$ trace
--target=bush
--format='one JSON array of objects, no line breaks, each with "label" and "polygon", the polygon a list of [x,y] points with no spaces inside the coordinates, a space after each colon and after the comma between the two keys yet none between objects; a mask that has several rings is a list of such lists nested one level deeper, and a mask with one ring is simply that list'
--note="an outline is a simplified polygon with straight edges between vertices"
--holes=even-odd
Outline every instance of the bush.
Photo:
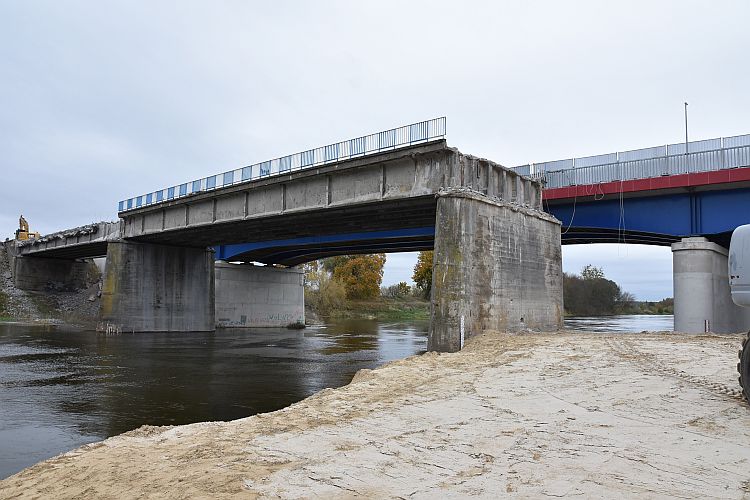
[{"label": "bush", "polygon": [[385,297],[392,298],[402,298],[410,295],[411,291],[411,287],[405,282],[400,282],[397,284],[386,287],[381,287],[381,295]]},{"label": "bush", "polygon": [[305,299],[308,305],[318,313],[323,316],[330,315],[332,312],[346,308],[346,290],[343,284],[338,280],[330,278],[324,274],[320,276],[317,290],[309,288],[305,289]]}]

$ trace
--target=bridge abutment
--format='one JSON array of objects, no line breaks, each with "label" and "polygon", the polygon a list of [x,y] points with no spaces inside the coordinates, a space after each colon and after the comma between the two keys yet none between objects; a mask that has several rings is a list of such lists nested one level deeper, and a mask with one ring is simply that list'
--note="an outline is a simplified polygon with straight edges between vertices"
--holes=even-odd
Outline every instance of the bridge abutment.
[{"label": "bridge abutment", "polygon": [[213,331],[215,327],[214,282],[214,263],[213,250],[120,241],[109,243],[101,301],[100,316],[100,329],[128,332],[150,332]]},{"label": "bridge abutment", "polygon": [[689,333],[700,333],[708,331],[719,333],[733,333],[750,329],[750,311],[735,305],[732,300],[728,281],[728,250],[702,237],[691,237],[672,244],[673,260],[674,310],[674,331]]},{"label": "bridge abutment", "polygon": [[14,286],[19,289],[27,291],[47,291],[51,290],[66,291],[71,291],[83,289],[96,282],[99,277],[99,272],[92,259],[65,259],[18,255],[14,242],[4,244],[13,279]]},{"label": "bridge abutment", "polygon": [[459,351],[467,339],[485,330],[516,331],[527,329],[549,331],[561,328],[563,318],[560,222],[541,211],[487,197],[474,191],[455,189],[439,194],[437,207],[432,290],[432,307],[428,350],[450,352]]},{"label": "bridge abutment", "polygon": [[216,327],[284,327],[294,324],[304,324],[305,319],[304,306],[304,275],[302,269],[290,268],[263,267],[244,264],[233,264],[217,261],[215,269]]}]

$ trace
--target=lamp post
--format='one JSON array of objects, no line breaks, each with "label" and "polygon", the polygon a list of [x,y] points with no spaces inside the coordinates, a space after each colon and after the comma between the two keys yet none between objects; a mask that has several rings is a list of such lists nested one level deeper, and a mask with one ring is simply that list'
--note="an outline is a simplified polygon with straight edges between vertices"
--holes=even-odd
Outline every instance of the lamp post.
[{"label": "lamp post", "polygon": [[686,156],[688,153],[688,114],[687,110],[688,104],[687,102],[684,102],[684,106],[685,126],[685,147],[686,147],[685,152]]}]

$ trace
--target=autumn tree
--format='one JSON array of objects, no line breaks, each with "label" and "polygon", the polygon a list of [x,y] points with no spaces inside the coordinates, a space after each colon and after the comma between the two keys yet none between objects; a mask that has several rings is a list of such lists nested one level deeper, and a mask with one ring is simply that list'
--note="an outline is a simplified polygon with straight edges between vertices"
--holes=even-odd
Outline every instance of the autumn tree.
[{"label": "autumn tree", "polygon": [[346,291],[346,298],[351,299],[361,299],[374,298],[379,295],[386,255],[382,254],[369,254],[367,255],[342,256],[325,259],[323,266],[332,273],[333,279],[342,283]]},{"label": "autumn tree", "polygon": [[432,276],[433,266],[433,251],[420,251],[418,257],[417,262],[415,265],[412,279],[415,283],[417,287],[421,290],[424,297],[429,299],[431,295]]}]

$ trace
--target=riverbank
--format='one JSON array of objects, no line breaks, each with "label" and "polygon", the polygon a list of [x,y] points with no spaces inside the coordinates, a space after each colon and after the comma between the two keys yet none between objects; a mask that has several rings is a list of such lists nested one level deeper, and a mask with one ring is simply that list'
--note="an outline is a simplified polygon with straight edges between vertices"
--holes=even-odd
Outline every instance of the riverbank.
[{"label": "riverbank", "polygon": [[335,319],[346,319],[344,318],[383,320],[389,321],[408,320],[430,320],[430,301],[422,298],[410,296],[398,297],[386,297],[380,296],[369,300],[346,300],[344,304],[328,315],[322,315],[312,308],[306,308],[306,315],[314,319],[310,323],[314,325],[319,317]]},{"label": "riverbank", "polygon": [[148,496],[171,497],[312,497],[346,498],[359,496],[429,498],[451,496],[495,497],[506,492],[524,496],[630,496],[741,497],[750,493],[746,464],[750,458],[750,408],[736,397],[736,354],[740,336],[686,336],[670,334],[614,335],[571,334],[513,335],[489,333],[471,340],[461,353],[423,355],[359,372],[350,385],[334,390],[325,390],[283,410],[229,422],[214,422],[175,427],[145,427],[40,463],[0,483],[0,498],[42,496],[60,498],[86,497],[129,498]]},{"label": "riverbank", "polygon": [[345,317],[385,320],[430,320],[430,303],[427,299],[410,296],[392,298],[386,297],[380,297],[370,300],[348,301],[348,307],[340,312]]}]

